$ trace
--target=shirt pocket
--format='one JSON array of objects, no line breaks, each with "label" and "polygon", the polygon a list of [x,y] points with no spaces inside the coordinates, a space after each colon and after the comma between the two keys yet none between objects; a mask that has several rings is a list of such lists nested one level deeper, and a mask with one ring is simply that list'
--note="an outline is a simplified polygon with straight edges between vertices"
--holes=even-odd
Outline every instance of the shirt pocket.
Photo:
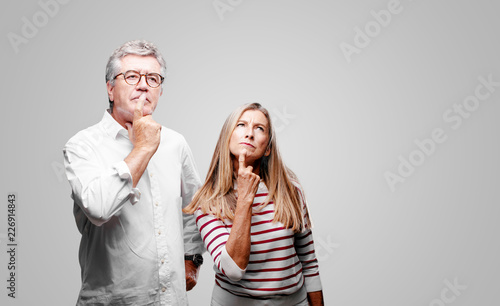
[{"label": "shirt pocket", "polygon": [[[134,218],[125,220],[123,215],[118,219],[121,227],[123,242],[127,248],[135,254],[138,258],[149,259],[156,258],[156,246],[154,221],[149,219],[153,216],[144,215],[140,216],[134,216]],[[142,206],[144,203],[141,203]]]}]

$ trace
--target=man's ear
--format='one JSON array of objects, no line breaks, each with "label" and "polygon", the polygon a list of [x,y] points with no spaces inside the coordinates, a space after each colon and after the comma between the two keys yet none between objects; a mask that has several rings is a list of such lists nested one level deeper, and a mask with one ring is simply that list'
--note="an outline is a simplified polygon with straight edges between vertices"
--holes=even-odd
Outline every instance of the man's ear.
[{"label": "man's ear", "polygon": [[108,95],[108,97],[110,101],[114,101],[114,86],[112,85],[111,84],[109,80],[106,84]]}]

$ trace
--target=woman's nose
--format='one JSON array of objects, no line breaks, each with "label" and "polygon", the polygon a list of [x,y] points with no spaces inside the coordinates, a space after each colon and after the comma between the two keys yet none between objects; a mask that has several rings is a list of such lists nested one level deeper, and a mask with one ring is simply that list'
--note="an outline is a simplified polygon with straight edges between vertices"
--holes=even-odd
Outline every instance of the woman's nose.
[{"label": "woman's nose", "polygon": [[253,139],[253,130],[251,129],[246,129],[245,134],[245,138],[248,138]]}]

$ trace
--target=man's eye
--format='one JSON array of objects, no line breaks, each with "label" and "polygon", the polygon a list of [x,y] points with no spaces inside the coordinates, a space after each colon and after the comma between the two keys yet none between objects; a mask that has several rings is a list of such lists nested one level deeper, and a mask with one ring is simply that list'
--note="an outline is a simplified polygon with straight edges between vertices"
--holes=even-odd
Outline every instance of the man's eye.
[{"label": "man's eye", "polygon": [[159,83],[158,78],[154,76],[148,76],[148,82],[156,84]]},{"label": "man's eye", "polygon": [[126,77],[128,80],[135,80],[139,77],[136,75],[130,75]]}]

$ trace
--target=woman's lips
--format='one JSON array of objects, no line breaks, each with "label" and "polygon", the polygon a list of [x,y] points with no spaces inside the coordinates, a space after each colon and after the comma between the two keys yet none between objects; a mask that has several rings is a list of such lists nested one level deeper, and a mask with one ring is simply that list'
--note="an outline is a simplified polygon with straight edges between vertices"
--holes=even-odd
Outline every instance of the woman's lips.
[{"label": "woman's lips", "polygon": [[241,142],[240,144],[246,145],[251,147],[254,148],[255,148],[252,144],[245,142]]}]

